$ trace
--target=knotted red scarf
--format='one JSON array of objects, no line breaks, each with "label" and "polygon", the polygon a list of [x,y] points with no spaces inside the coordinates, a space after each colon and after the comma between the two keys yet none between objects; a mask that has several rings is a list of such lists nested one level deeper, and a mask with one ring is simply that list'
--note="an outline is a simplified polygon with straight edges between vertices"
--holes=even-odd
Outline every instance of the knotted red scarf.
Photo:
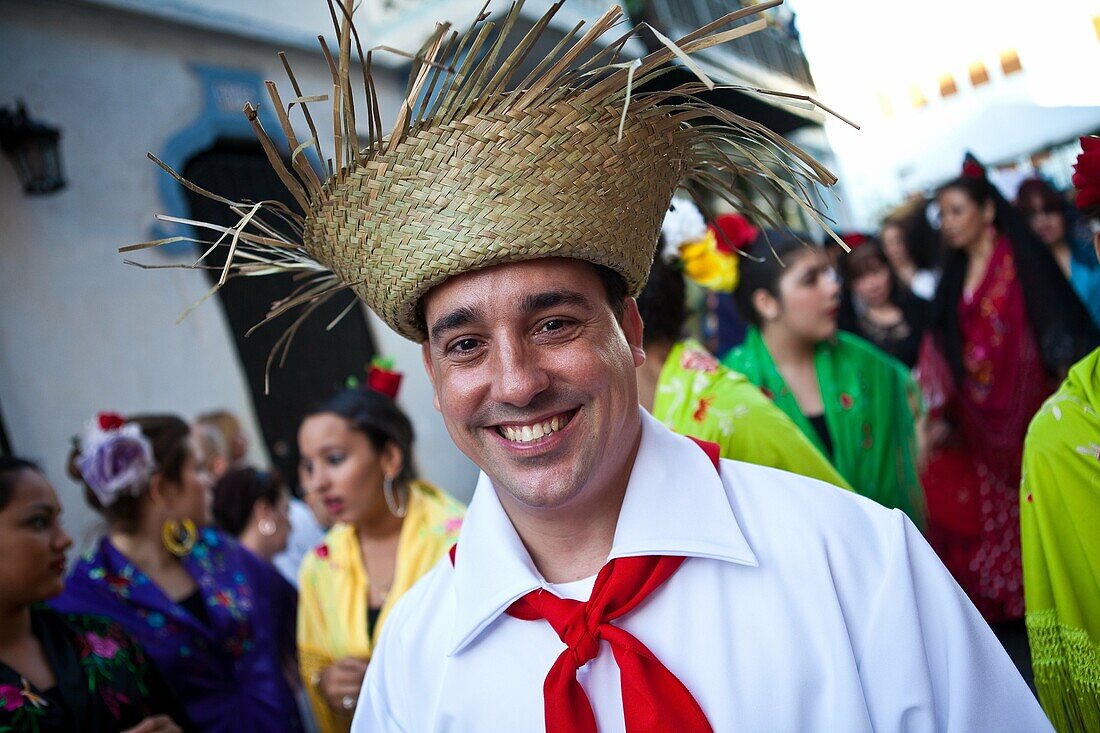
[{"label": "knotted red scarf", "polygon": [[577,670],[599,654],[601,640],[609,643],[620,671],[622,696],[626,730],[631,733],[678,731],[707,732],[712,730],[701,708],[682,682],[637,638],[609,622],[630,612],[666,580],[683,563],[684,557],[662,556],[613,558],[602,568],[596,579],[590,599],[586,602],[558,598],[542,588],[532,591],[512,604],[506,613],[524,620],[546,619],[567,646],[552,666],[544,682],[544,702],[547,733],[596,733],[597,727],[590,701],[576,677]]},{"label": "knotted red scarf", "polygon": [[[590,701],[576,677],[577,670],[599,654],[601,639],[609,644],[620,671],[626,733],[709,733],[713,730],[698,703],[680,680],[638,638],[610,622],[627,614],[641,603],[679,568],[685,558],[674,556],[641,556],[611,559],[599,572],[588,602],[559,598],[545,589],[536,589],[517,600],[506,610],[509,615],[524,620],[546,619],[567,647],[554,662],[544,681],[544,710],[547,733],[597,733],[597,727]],[[703,449],[718,469],[718,445],[693,439]],[[451,548],[451,559],[454,563],[456,547]]]}]

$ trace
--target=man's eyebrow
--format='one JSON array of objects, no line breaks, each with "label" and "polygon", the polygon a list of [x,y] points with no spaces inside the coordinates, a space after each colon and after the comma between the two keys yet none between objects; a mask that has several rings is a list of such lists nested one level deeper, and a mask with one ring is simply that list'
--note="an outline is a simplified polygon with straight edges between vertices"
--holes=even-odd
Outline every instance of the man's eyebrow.
[{"label": "man's eyebrow", "polygon": [[556,290],[527,295],[521,302],[521,311],[527,315],[538,311],[565,305],[574,305],[584,307],[591,307],[591,301],[579,292],[568,290]]},{"label": "man's eyebrow", "polygon": [[448,332],[468,325],[482,319],[477,309],[467,306],[463,306],[437,319],[430,328],[429,341],[436,341]]}]

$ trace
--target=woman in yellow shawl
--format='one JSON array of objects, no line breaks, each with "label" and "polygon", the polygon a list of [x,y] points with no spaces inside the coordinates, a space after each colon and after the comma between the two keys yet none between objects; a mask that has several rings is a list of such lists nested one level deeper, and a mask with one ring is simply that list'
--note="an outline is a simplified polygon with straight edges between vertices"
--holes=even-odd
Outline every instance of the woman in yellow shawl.
[{"label": "woman in yellow shawl", "polygon": [[[390,395],[369,388],[347,389],[307,415],[300,428],[301,480],[307,491],[316,492],[336,522],[321,545],[308,554],[301,567],[297,634],[301,677],[307,684],[312,711],[320,733],[343,733],[349,730],[360,686],[383,623],[394,603],[456,542],[464,507],[443,492],[416,477],[412,461],[413,429]],[[378,387],[377,372],[372,373],[371,383]]]},{"label": "woman in yellow shawl", "polygon": [[[1059,390],[1047,400],[1030,423],[1024,447],[1020,507],[1026,619],[1036,688],[1041,702],[1057,731],[1100,731],[1100,513],[1100,348],[1073,366]],[[1077,203],[1082,212],[1100,219],[1100,138],[1083,138],[1074,183],[1078,190]],[[1100,259],[1100,231],[1094,237],[1095,252]]]}]

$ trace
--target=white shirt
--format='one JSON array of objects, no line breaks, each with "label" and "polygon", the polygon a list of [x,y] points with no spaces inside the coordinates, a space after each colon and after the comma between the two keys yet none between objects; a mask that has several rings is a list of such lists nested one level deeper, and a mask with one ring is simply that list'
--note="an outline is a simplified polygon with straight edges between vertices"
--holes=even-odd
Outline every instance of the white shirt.
[{"label": "white shirt", "polygon": [[910,285],[910,289],[913,294],[922,299],[930,302],[934,299],[939,280],[939,276],[932,270],[922,269],[916,271]]},{"label": "white shirt", "polygon": [[273,558],[273,563],[280,573],[296,588],[298,587],[298,575],[300,566],[306,554],[323,541],[325,531],[316,519],[312,511],[304,501],[296,498],[290,498],[288,513],[291,529],[285,550]]},{"label": "white shirt", "polygon": [[[1044,714],[992,632],[905,515],[824,483],[775,469],[722,460],[720,477],[703,451],[644,413],[642,436],[609,557],[672,553],[689,558],[644,603],[616,623],[637,637],[683,682],[702,707],[715,731],[841,731],[848,733],[867,731],[1051,731]],[[463,525],[454,568],[446,557],[399,601],[388,619],[365,680],[352,730],[360,733],[450,731],[544,731],[543,680],[564,645],[546,621],[523,621],[503,613],[513,601],[539,586],[579,600],[588,599],[594,578],[552,587],[541,578],[499,502],[490,480],[482,473]],[[624,730],[619,673],[610,650],[602,641],[600,654],[577,672],[602,733]]]}]

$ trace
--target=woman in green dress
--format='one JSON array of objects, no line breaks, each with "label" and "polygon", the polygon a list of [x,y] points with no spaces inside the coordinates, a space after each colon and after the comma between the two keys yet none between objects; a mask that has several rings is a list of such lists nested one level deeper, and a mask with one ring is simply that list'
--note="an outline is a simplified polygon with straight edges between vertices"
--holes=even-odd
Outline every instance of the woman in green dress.
[{"label": "woman in green dress", "polygon": [[[1027,627],[1037,694],[1053,725],[1060,732],[1100,730],[1100,564],[1100,400],[1100,349],[1096,349],[1070,369],[1067,379],[1031,420],[1024,445],[1020,502],[1021,538]],[[1081,140],[1083,151],[1079,156],[1073,181],[1077,191],[1077,205],[1083,215],[1100,224],[1100,137],[1086,137]],[[1100,260],[1100,229],[1094,235],[1095,254]]]},{"label": "woman in green dress", "polygon": [[837,330],[840,290],[835,274],[821,250],[783,233],[761,232],[744,251],[734,299],[743,317],[751,324],[744,343],[727,354],[722,361],[758,385],[832,463],[857,492],[888,507],[901,509],[919,526],[923,526],[923,494],[917,473],[917,421],[920,410],[919,393],[905,366],[860,338]]}]

